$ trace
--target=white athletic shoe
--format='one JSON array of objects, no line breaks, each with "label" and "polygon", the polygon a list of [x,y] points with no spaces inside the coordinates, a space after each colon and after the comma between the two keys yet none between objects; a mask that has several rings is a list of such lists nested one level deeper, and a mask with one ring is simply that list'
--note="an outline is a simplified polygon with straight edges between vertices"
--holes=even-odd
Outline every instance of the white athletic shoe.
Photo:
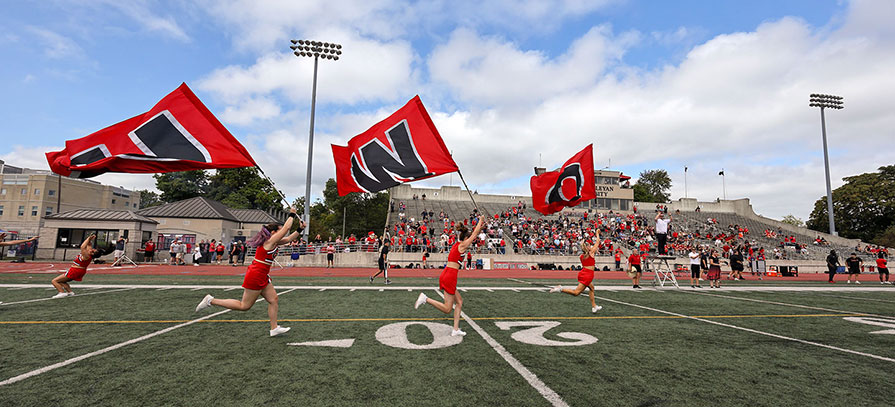
[{"label": "white athletic shoe", "polygon": [[278,325],[275,329],[271,330],[270,331],[270,336],[273,337],[287,332],[292,328],[288,327],[283,327]]},{"label": "white athletic shoe", "polygon": [[598,305],[592,308],[592,313],[595,313],[603,308],[604,307]]},{"label": "white athletic shoe", "polygon": [[562,291],[562,286],[560,285],[559,285],[552,287],[549,291],[549,293],[556,293]]},{"label": "white athletic shoe", "polygon": [[60,292],[58,293],[52,297],[51,298],[55,299],[67,297],[68,295],[68,293],[64,292]]},{"label": "white athletic shoe", "polygon": [[459,336],[465,336],[466,334],[467,333],[463,331],[458,329],[459,330],[452,330],[451,335],[452,337]]},{"label": "white athletic shoe", "polygon": [[196,312],[198,312],[202,310],[211,306],[211,302],[214,298],[214,297],[210,295],[206,295],[197,306],[196,308]]},{"label": "white athletic shoe", "polygon": [[73,296],[76,294],[73,292],[69,292],[68,291],[67,296]]},{"label": "white athletic shoe", "polygon": [[428,298],[424,293],[420,293],[415,303],[414,308],[417,309],[423,304],[426,303],[427,298]]},{"label": "white athletic shoe", "polygon": [[847,280],[846,284],[847,282],[847,284],[851,284],[851,280]]},{"label": "white athletic shoe", "polygon": [[855,284],[861,285],[859,284],[861,284],[860,281],[856,280],[855,279]]}]

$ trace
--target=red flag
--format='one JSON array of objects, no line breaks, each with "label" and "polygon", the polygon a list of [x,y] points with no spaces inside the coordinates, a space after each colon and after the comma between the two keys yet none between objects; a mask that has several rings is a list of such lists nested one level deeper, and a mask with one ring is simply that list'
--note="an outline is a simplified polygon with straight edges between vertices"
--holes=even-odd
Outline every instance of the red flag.
[{"label": "red flag", "polygon": [[596,197],[593,163],[592,143],[569,159],[560,169],[532,177],[530,183],[532,194],[533,207],[542,214],[547,215],[560,211],[564,207],[572,207]]},{"label": "red flag", "polygon": [[340,196],[353,192],[377,192],[407,182],[424,179],[456,171],[457,167],[419,97],[415,96],[403,107],[384,120],[374,125],[366,131],[349,140],[347,147],[332,144],[332,148],[336,169],[338,191]]},{"label": "red flag", "polygon": [[257,165],[247,151],[202,103],[184,83],[161,100],[149,111],[116,124],[79,139],[68,140],[63,151],[45,153],[52,171],[62,175],[80,178],[88,178],[107,172],[144,173],[156,173],[205,169],[248,167]]}]

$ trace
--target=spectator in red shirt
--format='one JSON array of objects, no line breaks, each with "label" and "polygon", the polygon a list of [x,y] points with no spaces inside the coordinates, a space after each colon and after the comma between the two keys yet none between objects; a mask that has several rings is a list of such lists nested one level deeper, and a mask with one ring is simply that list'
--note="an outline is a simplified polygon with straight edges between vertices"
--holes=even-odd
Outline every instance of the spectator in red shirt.
[{"label": "spectator in red shirt", "polygon": [[633,288],[640,289],[639,283],[642,275],[641,258],[639,253],[632,253],[632,255],[628,257],[629,269],[627,273],[628,277],[632,279]]},{"label": "spectator in red shirt", "polygon": [[889,280],[889,271],[887,267],[887,260],[883,251],[879,251],[877,257],[878,257],[876,261],[877,265],[877,269],[879,274],[879,277],[881,284],[893,284]]}]

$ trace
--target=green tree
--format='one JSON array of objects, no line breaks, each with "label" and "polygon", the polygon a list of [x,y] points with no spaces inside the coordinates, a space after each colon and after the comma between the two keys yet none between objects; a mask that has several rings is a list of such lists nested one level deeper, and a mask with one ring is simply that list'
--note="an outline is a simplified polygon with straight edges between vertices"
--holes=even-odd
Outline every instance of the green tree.
[{"label": "green tree", "polygon": [[[351,193],[344,196],[339,196],[336,181],[331,178],[327,181],[323,192],[324,198],[323,207],[324,211],[319,213],[322,232],[334,237],[342,234],[343,218],[345,227],[345,235],[354,234],[358,237],[364,236],[370,231],[374,231],[379,235],[384,226],[388,208],[388,194],[384,192],[376,193]],[[315,212],[312,208],[312,220]]]},{"label": "green tree", "polygon": [[204,170],[163,173],[154,175],[156,182],[156,187],[161,193],[159,198],[164,202],[168,203],[205,195],[208,185],[208,176]]},{"label": "green tree", "polygon": [[663,170],[647,170],[640,173],[640,177],[634,187],[634,200],[638,202],[648,202],[665,203],[669,201],[670,197],[669,190],[672,184],[667,171]]},{"label": "green tree", "polygon": [[[862,174],[843,178],[846,183],[833,191],[832,195],[837,233],[844,237],[860,239],[866,243],[882,237],[887,230],[895,224],[895,165],[879,167],[878,172]],[[807,224],[810,229],[829,233],[826,197],[821,197],[816,202]]]},{"label": "green tree", "polygon": [[784,223],[797,227],[803,227],[805,226],[805,222],[801,219],[791,214],[789,215],[784,216],[781,222]]},{"label": "green tree", "polygon": [[158,193],[144,189],[135,191],[135,192],[140,193],[140,207],[141,209],[159,205],[163,203]]},{"label": "green tree", "polygon": [[888,227],[884,232],[873,241],[875,244],[887,247],[895,247],[895,225],[891,225],[893,226]]},{"label": "green tree", "polygon": [[214,175],[210,177],[207,192],[203,195],[210,199],[219,201],[232,208],[239,209],[261,209],[265,210],[274,209],[284,210],[280,195],[270,182],[261,176],[257,168],[252,167],[244,168],[218,169]]}]

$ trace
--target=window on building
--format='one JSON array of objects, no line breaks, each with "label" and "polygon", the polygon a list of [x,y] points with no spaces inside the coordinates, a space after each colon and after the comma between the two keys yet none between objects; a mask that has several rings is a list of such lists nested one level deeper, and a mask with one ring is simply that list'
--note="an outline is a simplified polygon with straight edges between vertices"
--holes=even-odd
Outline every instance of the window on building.
[{"label": "window on building", "polygon": [[24,216],[25,207],[22,205],[18,207],[18,216]]},{"label": "window on building", "polygon": [[37,187],[34,191],[34,195],[40,195],[41,190],[38,188]]},{"label": "window on building", "polygon": [[168,250],[172,242],[177,239],[186,244],[192,249],[196,242],[196,235],[192,234],[185,234],[181,235],[177,234],[166,234],[158,233],[156,241],[156,251]]},{"label": "window on building", "polygon": [[625,211],[629,211],[631,204],[630,206],[631,201],[630,200],[626,200],[622,199],[624,200],[620,200],[620,210]]},{"label": "window on building", "polygon": [[45,215],[51,215],[53,212],[53,207],[51,206],[47,206],[45,209]]},{"label": "window on building", "polygon": [[137,208],[137,203],[134,203],[133,206],[133,208]]},{"label": "window on building", "polygon": [[112,199],[111,202],[113,204],[117,203],[116,202],[116,199]]},{"label": "window on building", "polygon": [[3,214],[4,207],[1,204],[0,206],[0,216],[4,215]]},{"label": "window on building", "polygon": [[56,191],[54,190],[48,190],[48,196],[54,196]]},{"label": "window on building", "polygon": [[31,215],[32,216],[37,216],[38,212],[38,206],[32,206]]},{"label": "window on building", "polygon": [[27,188],[22,188],[21,191],[21,195],[27,195]]},{"label": "window on building", "polygon": [[7,189],[5,188],[0,188],[0,195],[6,195],[7,193]]},{"label": "window on building", "polygon": [[126,207],[130,206],[130,205],[129,201],[126,201],[124,206]]},{"label": "window on building", "polygon": [[118,230],[75,229],[60,228],[57,237],[56,248],[79,248],[83,241],[92,234],[96,232],[97,238],[95,244],[98,246],[104,246],[110,243],[117,241],[118,235]]}]

